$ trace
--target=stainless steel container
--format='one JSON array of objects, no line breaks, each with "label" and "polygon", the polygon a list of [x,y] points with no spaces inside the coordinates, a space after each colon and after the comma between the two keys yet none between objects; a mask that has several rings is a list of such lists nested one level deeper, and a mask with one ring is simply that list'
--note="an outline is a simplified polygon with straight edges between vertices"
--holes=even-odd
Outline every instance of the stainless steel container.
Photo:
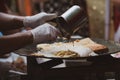
[{"label": "stainless steel container", "polygon": [[79,6],[77,5],[75,5],[73,6],[60,16],[56,18],[57,26],[61,31],[61,33],[62,31],[64,36],[68,35],[72,35],[75,29],[79,27],[78,25],[79,25],[84,18],[86,18],[84,10]]},{"label": "stainless steel container", "polygon": [[72,7],[60,16],[71,26],[76,25],[77,22],[81,19],[83,12],[83,11],[80,6],[76,5],[75,5]]}]

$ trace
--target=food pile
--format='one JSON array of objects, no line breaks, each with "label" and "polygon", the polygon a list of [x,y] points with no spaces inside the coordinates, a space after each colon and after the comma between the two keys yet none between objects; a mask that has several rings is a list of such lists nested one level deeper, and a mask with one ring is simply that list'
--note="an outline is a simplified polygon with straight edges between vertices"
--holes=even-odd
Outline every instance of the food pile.
[{"label": "food pile", "polygon": [[86,39],[77,40],[70,42],[65,42],[67,43],[61,42],[57,42],[50,44],[38,44],[37,47],[38,51],[39,50],[38,54],[39,53],[47,57],[85,57],[99,55],[95,53],[100,52],[107,52],[108,50],[109,49],[105,46],[101,44],[99,44],[93,41],[89,38],[84,38]]}]

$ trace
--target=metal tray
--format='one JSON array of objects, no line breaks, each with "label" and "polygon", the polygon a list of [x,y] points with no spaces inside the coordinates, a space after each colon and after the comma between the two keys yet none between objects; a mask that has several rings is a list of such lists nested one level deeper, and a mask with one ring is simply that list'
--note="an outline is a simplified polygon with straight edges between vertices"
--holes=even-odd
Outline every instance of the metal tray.
[{"label": "metal tray", "polygon": [[[53,57],[40,56],[36,56],[30,55],[37,52],[36,47],[36,45],[34,44],[30,45],[16,51],[15,52],[23,56],[37,57],[35,58],[39,57],[40,58],[56,59],[65,59],[69,60],[78,59],[85,59],[93,57],[104,56],[117,53],[118,52],[120,52],[120,44],[116,42],[112,41],[109,41],[101,39],[96,39],[98,38],[94,39],[96,38],[90,38],[97,43],[102,44],[108,47],[109,51],[106,53],[101,53],[100,55],[100,53],[96,56],[82,57],[73,57],[67,58]],[[72,39],[70,40],[72,41],[78,39],[76,38]],[[58,42],[62,41],[63,42],[63,40],[62,40],[58,39],[60,40],[55,41]],[[64,42],[67,42],[66,39]],[[83,39],[82,37],[81,39]]]}]

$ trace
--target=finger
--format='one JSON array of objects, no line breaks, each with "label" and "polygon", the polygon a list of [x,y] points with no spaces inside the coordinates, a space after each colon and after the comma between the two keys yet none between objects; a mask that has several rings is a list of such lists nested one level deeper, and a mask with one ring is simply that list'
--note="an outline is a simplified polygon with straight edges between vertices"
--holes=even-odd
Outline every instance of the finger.
[{"label": "finger", "polygon": [[51,41],[55,41],[57,38],[57,36],[52,36]]},{"label": "finger", "polygon": [[55,31],[57,36],[62,37],[62,34],[59,29],[58,29],[54,27],[53,26],[54,31]]},{"label": "finger", "polygon": [[56,32],[57,36],[62,37],[62,33],[57,29]]},{"label": "finger", "polygon": [[53,13],[54,14],[46,14],[46,21],[51,20],[57,17],[57,14]]},{"label": "finger", "polygon": [[58,35],[56,30],[53,29],[51,30],[52,40],[56,40],[57,36]]}]

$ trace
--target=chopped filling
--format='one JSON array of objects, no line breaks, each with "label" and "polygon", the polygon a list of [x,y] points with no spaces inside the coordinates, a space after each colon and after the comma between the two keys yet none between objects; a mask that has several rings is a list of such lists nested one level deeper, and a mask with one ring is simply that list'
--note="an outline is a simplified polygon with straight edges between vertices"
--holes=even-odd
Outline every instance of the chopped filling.
[{"label": "chopped filling", "polygon": [[66,51],[58,51],[56,54],[55,52],[55,56],[60,57],[79,57],[78,53],[77,53],[73,51],[70,50]]}]

